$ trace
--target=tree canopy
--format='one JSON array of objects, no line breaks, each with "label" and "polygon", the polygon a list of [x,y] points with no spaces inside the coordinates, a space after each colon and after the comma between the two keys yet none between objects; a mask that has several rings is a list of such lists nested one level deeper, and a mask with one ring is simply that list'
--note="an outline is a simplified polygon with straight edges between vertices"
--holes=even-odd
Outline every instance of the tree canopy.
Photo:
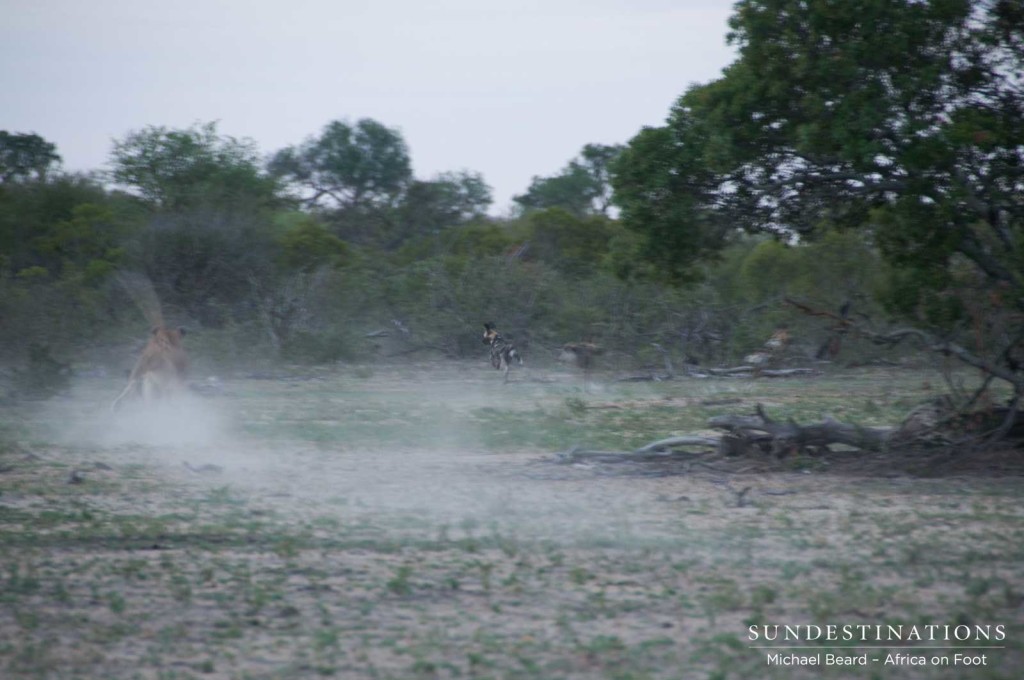
[{"label": "tree canopy", "polygon": [[343,121],[331,121],[318,135],[297,146],[288,147],[277,152],[270,161],[270,171],[300,188],[309,204],[346,209],[368,209],[394,206],[412,179],[411,162],[406,144],[399,131],[389,128],[374,120],[364,118],[353,124]]},{"label": "tree canopy", "polygon": [[211,122],[184,129],[173,129],[160,126],[152,126],[127,134],[123,139],[115,141],[112,153],[112,178],[117,183],[134,189],[141,197],[155,206],[167,210],[182,210],[215,203],[221,205],[231,202],[239,204],[264,203],[274,200],[276,185],[262,170],[262,162],[254,141],[219,135],[216,123]]},{"label": "tree canopy", "polygon": [[[953,274],[959,266],[1001,292],[998,304],[1024,310],[1024,146],[1024,23],[1019,3],[1005,1],[933,0],[929,2],[862,0],[835,2],[795,0],[740,0],[731,19],[729,39],[740,55],[718,80],[689,88],[675,104],[664,127],[644,130],[634,138],[616,168],[616,190],[626,224],[647,237],[647,254],[671,274],[685,277],[704,244],[714,246],[735,227],[807,240],[830,228],[860,228],[913,284],[913,295],[900,301],[904,312],[923,314],[923,322],[947,327],[971,311]],[[959,301],[952,305],[928,305],[938,296]],[[1013,334],[1002,339],[1005,351],[1021,339]]]},{"label": "tree canopy", "polygon": [[491,189],[479,173],[467,171],[441,173],[430,180],[412,180],[403,198],[398,219],[405,226],[404,231],[407,236],[435,233],[443,229],[484,217],[492,199]]},{"label": "tree canopy", "polygon": [[45,179],[52,167],[60,163],[61,158],[56,152],[56,148],[54,144],[33,133],[11,133],[0,129],[0,183],[30,179]]},{"label": "tree canopy", "polygon": [[584,146],[580,154],[556,175],[548,177],[534,176],[526,192],[512,199],[525,211],[559,208],[578,216],[598,214],[607,215],[611,204],[611,165],[621,152],[623,147],[616,145],[589,144]]}]

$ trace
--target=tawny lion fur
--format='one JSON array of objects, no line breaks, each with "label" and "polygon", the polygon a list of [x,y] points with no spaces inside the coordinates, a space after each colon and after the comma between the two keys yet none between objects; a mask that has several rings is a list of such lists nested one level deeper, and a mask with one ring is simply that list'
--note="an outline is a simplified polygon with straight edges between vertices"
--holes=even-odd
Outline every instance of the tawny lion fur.
[{"label": "tawny lion fur", "polygon": [[183,391],[189,362],[182,344],[182,338],[185,334],[184,328],[172,329],[160,325],[153,328],[148,342],[130,374],[126,387],[113,403],[112,408],[117,411],[124,399],[138,398],[147,403],[171,396]]}]

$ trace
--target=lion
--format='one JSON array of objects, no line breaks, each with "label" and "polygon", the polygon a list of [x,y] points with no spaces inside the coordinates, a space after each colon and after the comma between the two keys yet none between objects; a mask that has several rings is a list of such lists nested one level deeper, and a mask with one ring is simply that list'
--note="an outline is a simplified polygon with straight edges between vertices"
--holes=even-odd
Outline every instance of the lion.
[{"label": "lion", "polygon": [[184,391],[189,363],[182,344],[182,339],[186,333],[185,327],[174,329],[159,325],[152,328],[151,335],[140,357],[129,375],[128,384],[112,404],[112,410],[117,411],[124,400],[130,398],[137,398],[148,404],[179,394]]},{"label": "lion", "polygon": [[604,354],[604,349],[595,343],[589,342],[565,343],[557,359],[561,362],[568,362],[583,370],[584,391],[589,391],[591,379],[591,372],[596,363],[596,357]]},{"label": "lion", "polygon": [[594,343],[586,342],[580,342],[576,343],[566,343],[563,348],[557,359],[558,361],[573,363],[585,371],[592,369],[595,363],[595,357],[604,353],[604,349]]},{"label": "lion", "polygon": [[142,353],[129,375],[127,385],[112,404],[112,410],[117,411],[126,399],[139,399],[147,404],[184,392],[189,362],[181,340],[187,334],[184,328],[173,328],[165,324],[160,303],[150,280],[144,275],[131,272],[119,272],[117,277],[131,299],[143,313],[151,325],[150,337]]}]

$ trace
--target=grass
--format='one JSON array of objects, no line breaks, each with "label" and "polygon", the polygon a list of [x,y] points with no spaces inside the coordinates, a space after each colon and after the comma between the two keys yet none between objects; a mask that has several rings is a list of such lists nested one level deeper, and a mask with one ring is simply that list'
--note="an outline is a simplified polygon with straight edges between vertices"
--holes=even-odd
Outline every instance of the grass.
[{"label": "grass", "polygon": [[[827,474],[814,467],[726,477],[709,470],[655,477],[555,464],[552,454],[577,443],[591,448],[627,449],[668,435],[705,429],[709,416],[749,411],[759,402],[777,419],[817,420],[825,414],[866,425],[889,425],[941,383],[932,374],[865,370],[789,381],[687,380],[655,384],[600,383],[585,393],[575,376],[558,375],[501,386],[491,373],[458,367],[380,368],[319,374],[315,380],[225,380],[225,394],[200,402],[202,414],[219,418],[206,436],[182,444],[138,443],[103,419],[103,402],[117,386],[83,382],[66,398],[5,409],[0,419],[0,677],[465,678],[762,678],[872,677],[860,669],[767,666],[763,651],[750,649],[748,626],[776,624],[1003,624],[1007,637],[982,668],[875,667],[877,678],[1012,678],[1024,659],[1024,527],[1019,478],[894,479]],[[215,465],[205,472],[189,471],[181,462]],[[739,508],[735,489],[753,487]],[[71,469],[82,471],[82,483],[68,484]]]}]

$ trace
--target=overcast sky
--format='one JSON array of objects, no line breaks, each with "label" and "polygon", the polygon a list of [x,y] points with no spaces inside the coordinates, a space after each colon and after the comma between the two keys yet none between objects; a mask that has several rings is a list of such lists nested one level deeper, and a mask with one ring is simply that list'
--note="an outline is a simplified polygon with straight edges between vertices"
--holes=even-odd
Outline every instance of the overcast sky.
[{"label": "overcast sky", "polygon": [[555,174],[588,143],[624,143],[645,125],[661,125],[673,101],[692,83],[715,79],[735,55],[724,41],[733,0],[520,0],[514,3],[473,0],[0,0],[0,130],[37,133],[57,145],[67,170],[105,169],[113,139],[151,124],[183,129],[196,122],[218,121],[221,134],[252,138],[266,155],[318,133],[330,120],[372,118],[401,132],[409,147],[416,177],[427,180],[440,171],[479,170],[494,190],[496,215],[505,213],[513,195],[524,192],[533,176]]}]

